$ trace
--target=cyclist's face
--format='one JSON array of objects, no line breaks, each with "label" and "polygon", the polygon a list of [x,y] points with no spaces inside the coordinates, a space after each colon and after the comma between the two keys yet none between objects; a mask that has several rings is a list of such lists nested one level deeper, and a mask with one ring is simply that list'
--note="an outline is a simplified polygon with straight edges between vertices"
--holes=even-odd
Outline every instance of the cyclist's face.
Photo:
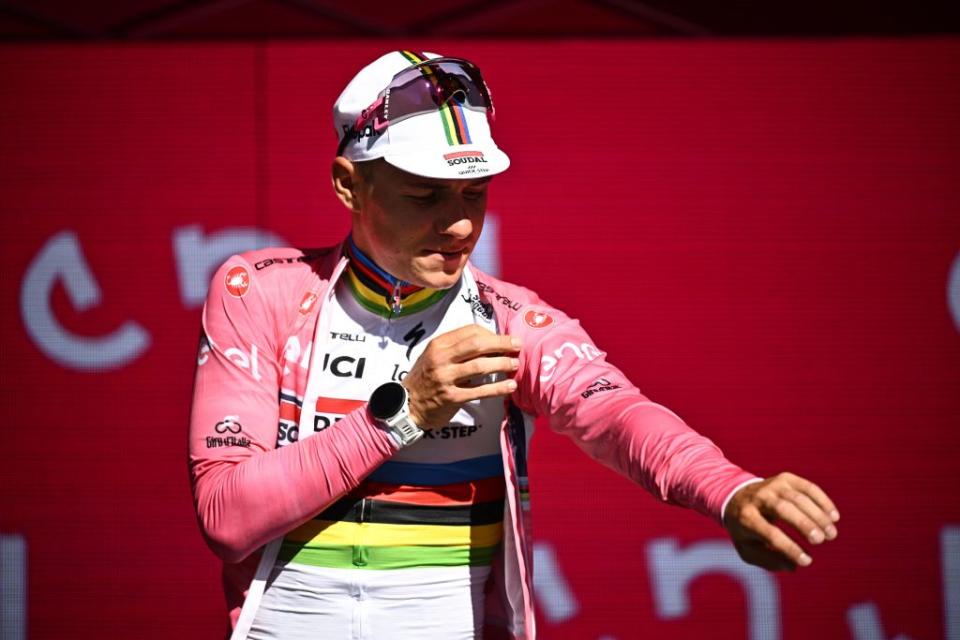
[{"label": "cyclist's face", "polygon": [[483,224],[490,178],[455,180],[425,178],[402,171],[383,161],[375,161],[358,176],[354,170],[358,205],[353,212],[353,237],[358,246],[386,270],[397,278],[422,286],[443,289],[453,286],[457,281],[479,237]]}]

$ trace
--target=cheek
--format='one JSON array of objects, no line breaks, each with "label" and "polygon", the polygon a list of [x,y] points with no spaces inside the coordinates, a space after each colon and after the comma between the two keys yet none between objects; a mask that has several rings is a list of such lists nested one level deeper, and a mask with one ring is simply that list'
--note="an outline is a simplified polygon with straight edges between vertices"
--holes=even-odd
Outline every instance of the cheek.
[{"label": "cheek", "polygon": [[432,234],[430,218],[414,210],[409,206],[404,207],[399,205],[386,209],[381,209],[376,217],[375,224],[377,238],[382,254],[403,257],[409,252],[420,247]]},{"label": "cheek", "polygon": [[484,224],[486,211],[486,203],[485,200],[475,210],[471,211],[470,220],[474,227],[474,237],[478,237],[482,230]]}]

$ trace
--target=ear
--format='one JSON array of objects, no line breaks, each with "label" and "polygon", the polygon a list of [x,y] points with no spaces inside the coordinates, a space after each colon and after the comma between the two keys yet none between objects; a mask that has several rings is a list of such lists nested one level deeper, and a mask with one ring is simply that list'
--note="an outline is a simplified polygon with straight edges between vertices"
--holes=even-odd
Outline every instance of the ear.
[{"label": "ear", "polygon": [[359,189],[362,179],[356,166],[345,157],[339,156],[333,160],[331,171],[333,188],[338,199],[352,212],[360,211]]}]

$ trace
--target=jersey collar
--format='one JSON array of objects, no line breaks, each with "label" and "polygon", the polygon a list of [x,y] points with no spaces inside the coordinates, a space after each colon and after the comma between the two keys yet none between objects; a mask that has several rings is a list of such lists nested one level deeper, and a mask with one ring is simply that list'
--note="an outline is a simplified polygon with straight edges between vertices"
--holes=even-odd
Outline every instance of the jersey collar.
[{"label": "jersey collar", "polygon": [[380,267],[368,256],[359,249],[350,234],[343,244],[343,253],[349,262],[344,273],[344,279],[350,292],[361,306],[375,314],[388,318],[403,316],[421,311],[440,301],[448,291],[417,286],[394,277]]}]

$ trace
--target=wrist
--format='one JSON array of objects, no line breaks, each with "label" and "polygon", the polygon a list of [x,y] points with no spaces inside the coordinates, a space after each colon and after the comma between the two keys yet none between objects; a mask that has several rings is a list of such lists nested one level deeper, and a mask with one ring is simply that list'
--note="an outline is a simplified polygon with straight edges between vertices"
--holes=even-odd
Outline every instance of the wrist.
[{"label": "wrist", "polygon": [[420,412],[420,405],[414,393],[405,383],[401,383],[407,394],[407,410],[411,420],[420,428],[426,423]]},{"label": "wrist", "polygon": [[400,447],[408,446],[421,438],[424,433],[410,413],[409,408],[409,397],[406,388],[396,382],[387,382],[376,389],[371,396],[368,406],[370,413],[380,427],[387,431]]},{"label": "wrist", "polygon": [[721,506],[720,514],[721,524],[726,524],[727,508],[737,493],[747,486],[759,482],[763,482],[764,479],[759,477],[755,477],[738,484],[730,491]]}]

